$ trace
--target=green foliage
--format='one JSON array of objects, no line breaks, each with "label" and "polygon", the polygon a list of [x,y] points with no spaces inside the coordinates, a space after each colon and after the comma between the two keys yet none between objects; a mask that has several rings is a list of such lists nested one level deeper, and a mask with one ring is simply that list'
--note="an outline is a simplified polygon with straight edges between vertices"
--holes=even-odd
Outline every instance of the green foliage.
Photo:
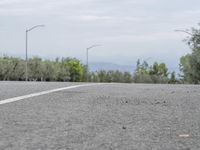
[{"label": "green foliage", "polygon": [[137,64],[135,72],[135,75],[144,75],[149,74],[149,69],[148,71],[149,67],[148,69],[148,64],[145,60],[141,65],[140,60],[139,61],[138,59]]},{"label": "green foliage", "polygon": [[[84,68],[80,61],[76,59],[66,58],[62,58],[61,60],[57,57],[55,61],[45,60],[44,61],[40,58],[38,57],[34,57],[28,60],[28,79],[31,81],[69,81],[78,82],[83,81],[83,78]],[[0,58],[0,80],[25,80],[25,61],[19,58],[15,58],[5,56]]]},{"label": "green foliage", "polygon": [[158,64],[156,61],[150,69],[149,72],[150,75],[154,75],[158,76],[167,77],[168,75],[168,70],[165,64],[164,63]]},{"label": "green foliage", "polygon": [[24,80],[24,61],[20,59],[11,57],[3,56],[5,57],[0,58],[0,80]]},{"label": "green foliage", "polygon": [[106,82],[107,75],[106,71],[102,70],[98,72],[97,71],[97,75],[98,77],[100,82]]},{"label": "green foliage", "polygon": [[132,81],[132,77],[130,73],[128,72],[112,71],[113,70],[108,71],[102,70],[101,71],[93,72],[89,74],[89,82],[107,82],[111,83],[112,82],[127,83],[131,83]]},{"label": "green foliage", "polygon": [[[57,76],[56,73],[56,63],[54,62],[48,61],[50,60],[45,60],[43,63],[42,68],[43,80],[46,81],[55,81]],[[60,68],[59,66],[58,68]]]},{"label": "green foliage", "polygon": [[43,71],[42,64],[43,66],[42,61],[42,59],[37,57],[35,57],[30,59],[29,58],[28,65],[28,70],[29,80],[42,81],[43,79],[43,74],[42,69]]},{"label": "green foliage", "polygon": [[66,59],[65,66],[67,68],[69,68],[70,76],[70,81],[74,82],[78,82],[83,81],[83,76],[84,70],[83,66],[80,62],[79,60],[75,59],[68,59],[67,61]]},{"label": "green foliage", "polygon": [[170,77],[169,82],[171,84],[176,84],[180,82],[176,79],[176,77],[175,72],[172,72]]},{"label": "green foliage", "polygon": [[130,73],[128,72],[124,72],[123,77],[125,83],[131,83],[132,81],[132,77]]},{"label": "green foliage", "polygon": [[181,57],[180,62],[180,69],[183,74],[182,77],[185,83],[189,83],[198,84],[200,83],[200,29],[191,28],[191,37],[189,37],[185,40],[190,47],[192,51],[192,53],[190,54],[184,55],[186,56]]},{"label": "green foliage", "polygon": [[[57,58],[54,60],[43,60],[38,57],[33,57],[28,60],[28,79],[31,81],[63,81],[78,82],[87,81],[87,75],[86,66],[82,65],[78,59],[72,58],[63,58],[61,59]],[[176,83],[175,78],[175,73],[171,74],[171,79],[168,78],[168,69],[164,63],[155,63],[150,67],[147,62],[140,63],[138,59],[137,66],[133,77],[129,72],[121,72],[117,70],[115,71],[112,70],[108,71],[103,70],[94,72],[88,72],[88,82],[112,82],[129,83],[133,82],[140,83]],[[25,61],[19,58],[7,57],[5,56],[0,58],[0,80],[25,80]],[[185,60],[182,61],[185,63]]]},{"label": "green foliage", "polygon": [[147,62],[145,60],[141,65],[140,60],[138,60],[137,63],[136,69],[134,75],[134,82],[137,83],[167,83],[169,82],[168,73],[169,75],[168,70],[168,69],[164,63],[163,63],[158,64],[156,61],[153,65],[154,66],[149,66]]}]

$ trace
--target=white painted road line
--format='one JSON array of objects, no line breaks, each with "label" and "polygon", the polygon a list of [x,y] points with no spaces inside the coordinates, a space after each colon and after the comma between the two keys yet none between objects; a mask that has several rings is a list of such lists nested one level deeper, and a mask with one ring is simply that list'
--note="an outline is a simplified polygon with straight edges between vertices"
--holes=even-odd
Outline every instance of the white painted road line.
[{"label": "white painted road line", "polygon": [[66,87],[55,89],[41,92],[37,93],[30,94],[22,96],[11,98],[3,100],[0,100],[0,105],[1,105],[14,102],[19,101],[25,99],[34,97],[48,94],[60,91],[71,89],[82,87],[86,87],[98,85],[103,85],[101,84],[84,84],[82,85],[78,85]]}]

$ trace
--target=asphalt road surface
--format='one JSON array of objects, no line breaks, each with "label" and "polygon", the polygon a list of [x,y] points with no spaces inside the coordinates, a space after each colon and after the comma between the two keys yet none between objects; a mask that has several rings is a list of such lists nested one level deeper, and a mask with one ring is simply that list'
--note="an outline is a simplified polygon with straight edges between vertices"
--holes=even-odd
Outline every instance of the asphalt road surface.
[{"label": "asphalt road surface", "polygon": [[[156,85],[134,84],[103,84],[81,87],[59,91],[0,105],[0,150],[200,150],[200,86],[190,85]],[[37,83],[31,82],[27,83],[23,82],[0,82],[0,101],[11,98],[44,91],[75,85],[84,84],[82,83]]]}]

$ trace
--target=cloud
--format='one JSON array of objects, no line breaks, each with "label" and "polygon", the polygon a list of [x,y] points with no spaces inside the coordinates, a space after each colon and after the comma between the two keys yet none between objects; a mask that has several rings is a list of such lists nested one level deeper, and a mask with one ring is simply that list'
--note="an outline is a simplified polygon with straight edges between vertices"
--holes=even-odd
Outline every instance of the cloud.
[{"label": "cloud", "polygon": [[59,11],[66,9],[68,9],[72,10],[72,7],[74,7],[73,10],[75,8],[74,5],[79,5],[83,3],[88,1],[90,0],[75,0],[77,1],[63,0],[56,1],[54,0],[22,0],[1,0],[0,3],[0,15],[9,16],[15,16],[20,15],[25,16],[34,14],[37,15],[37,14],[40,15],[45,14],[43,15],[54,14],[59,14]]},{"label": "cloud", "polygon": [[176,40],[181,38],[182,36],[179,34],[178,34],[172,30],[171,32],[159,32],[151,34],[147,34],[133,35],[127,34],[129,35],[121,35],[109,36],[101,37],[96,39],[97,41],[99,40],[100,42],[100,40],[113,43],[111,42],[128,43],[138,43],[136,42],[143,43],[152,42],[169,41]]},{"label": "cloud", "polygon": [[[0,3],[0,15],[7,15],[12,16],[21,15],[25,16],[35,14],[35,15],[39,14],[42,15],[42,14],[46,15],[50,14],[51,15],[53,14],[58,15],[72,13],[76,14],[80,12],[81,13],[87,13],[85,14],[89,16],[84,18],[86,20],[95,19],[91,16],[97,14],[95,13],[102,14],[106,15],[106,16],[121,14],[125,13],[127,15],[126,10],[132,9],[132,6],[143,5],[152,4],[150,3],[154,2],[158,0],[128,0],[124,1],[118,0],[69,0],[18,0],[1,0]],[[106,14],[109,13],[110,15]]]},{"label": "cloud", "polygon": [[0,6],[5,5],[12,4],[20,2],[20,0],[1,0],[0,2]]},{"label": "cloud", "polygon": [[92,21],[105,20],[110,20],[114,17],[108,16],[99,16],[95,15],[97,16],[93,15],[85,15],[77,17],[78,18],[81,20],[86,21]]}]

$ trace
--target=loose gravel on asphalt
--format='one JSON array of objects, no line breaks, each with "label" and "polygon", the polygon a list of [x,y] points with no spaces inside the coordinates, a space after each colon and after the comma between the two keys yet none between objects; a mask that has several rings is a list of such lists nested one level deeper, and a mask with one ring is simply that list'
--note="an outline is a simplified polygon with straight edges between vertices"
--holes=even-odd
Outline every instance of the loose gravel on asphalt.
[{"label": "loose gravel on asphalt", "polygon": [[[200,86],[186,85],[156,85],[134,84],[108,84],[98,86],[84,87],[53,93],[16,102],[3,105],[0,105],[0,150],[200,150]],[[53,83],[43,83],[47,86],[53,85]],[[0,90],[5,89],[0,82]],[[12,89],[14,91],[16,87],[11,87]],[[21,86],[17,86],[20,90]]]}]

